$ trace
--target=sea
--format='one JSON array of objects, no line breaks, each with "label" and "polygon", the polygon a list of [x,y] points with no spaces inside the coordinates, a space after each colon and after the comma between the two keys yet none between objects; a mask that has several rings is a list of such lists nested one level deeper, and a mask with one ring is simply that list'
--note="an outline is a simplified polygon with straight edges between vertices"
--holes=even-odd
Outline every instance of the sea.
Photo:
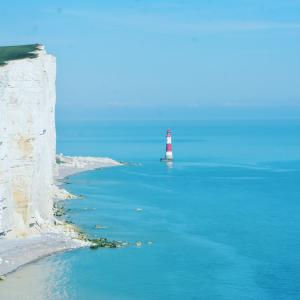
[{"label": "sea", "polygon": [[[57,123],[57,151],[68,155],[107,156],[127,163],[123,166],[96,170],[71,176],[65,180],[65,186],[70,192],[81,195],[83,199],[65,201],[66,218],[93,237],[101,237],[130,243],[125,248],[92,250],[88,248],[58,254],[42,259],[23,268],[6,279],[6,284],[11,286],[10,299],[72,299],[77,300],[92,299],[115,300],[180,300],[198,299],[209,300],[293,300],[300,299],[300,120],[224,120],[190,121],[66,121]],[[174,163],[159,162],[165,151],[165,132],[169,127],[172,131],[173,151]]]}]

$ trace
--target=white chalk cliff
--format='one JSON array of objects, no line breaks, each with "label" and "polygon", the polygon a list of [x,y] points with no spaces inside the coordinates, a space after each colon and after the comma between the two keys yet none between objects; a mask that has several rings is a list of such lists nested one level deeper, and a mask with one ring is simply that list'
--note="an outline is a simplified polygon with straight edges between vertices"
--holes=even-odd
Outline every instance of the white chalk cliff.
[{"label": "white chalk cliff", "polygon": [[52,193],[54,181],[55,152],[56,148],[55,117],[55,108],[56,94],[55,89],[56,67],[56,61],[54,56],[50,55],[41,47],[36,58],[28,58],[9,61],[6,65],[0,66],[0,235],[13,237],[26,235],[38,229],[53,223],[53,206]]}]

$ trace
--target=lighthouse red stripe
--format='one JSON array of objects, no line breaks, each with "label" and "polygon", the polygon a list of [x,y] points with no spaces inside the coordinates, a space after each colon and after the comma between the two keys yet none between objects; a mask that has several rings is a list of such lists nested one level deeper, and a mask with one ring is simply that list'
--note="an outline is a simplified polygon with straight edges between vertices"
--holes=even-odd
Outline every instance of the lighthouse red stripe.
[{"label": "lighthouse red stripe", "polygon": [[166,144],[166,150],[167,152],[171,152],[172,150],[172,145],[170,144]]}]

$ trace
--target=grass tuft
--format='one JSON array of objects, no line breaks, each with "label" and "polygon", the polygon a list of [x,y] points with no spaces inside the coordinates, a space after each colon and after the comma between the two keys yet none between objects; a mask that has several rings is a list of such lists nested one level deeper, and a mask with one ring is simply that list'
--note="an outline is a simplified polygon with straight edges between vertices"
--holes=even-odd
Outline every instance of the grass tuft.
[{"label": "grass tuft", "polygon": [[33,53],[38,50],[39,50],[40,44],[33,44],[31,45],[11,46],[4,46],[0,47],[0,66],[2,66],[6,65],[9,61],[22,59],[29,58],[35,58],[39,55],[37,53]]}]

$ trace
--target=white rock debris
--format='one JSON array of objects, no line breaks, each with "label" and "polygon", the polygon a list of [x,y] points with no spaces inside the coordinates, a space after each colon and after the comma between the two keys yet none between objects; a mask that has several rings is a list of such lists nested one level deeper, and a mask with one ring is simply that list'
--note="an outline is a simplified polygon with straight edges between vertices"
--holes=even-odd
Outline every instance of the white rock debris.
[{"label": "white rock debris", "polygon": [[89,170],[93,170],[108,167],[118,166],[122,165],[122,163],[106,157],[96,157],[66,156],[62,155],[64,154],[60,154],[56,156],[57,168],[56,175],[57,173],[56,179],[61,179],[71,175]]}]

